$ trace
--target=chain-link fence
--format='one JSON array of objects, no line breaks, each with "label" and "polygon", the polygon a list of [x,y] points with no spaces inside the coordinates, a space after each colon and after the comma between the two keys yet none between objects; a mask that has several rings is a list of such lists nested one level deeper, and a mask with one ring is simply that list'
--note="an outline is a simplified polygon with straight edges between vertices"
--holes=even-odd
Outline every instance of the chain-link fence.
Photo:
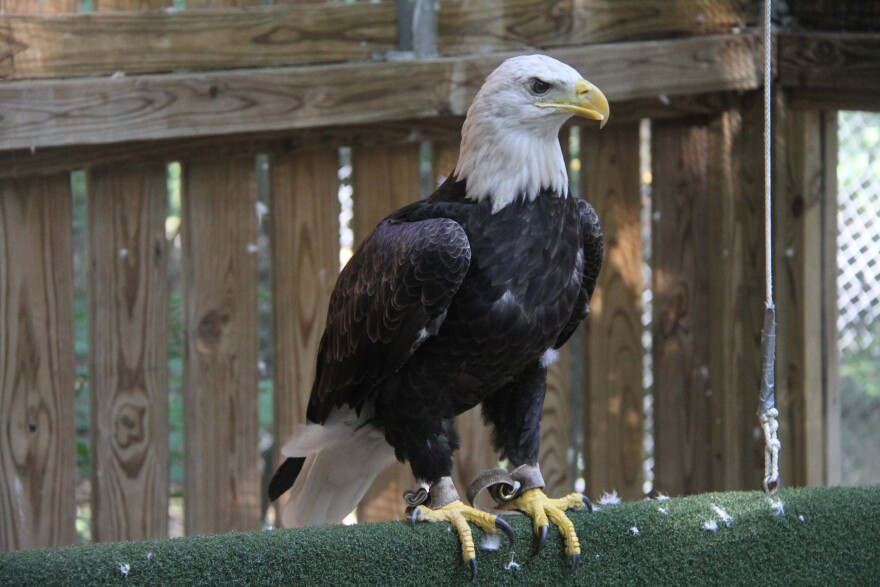
[{"label": "chain-link fence", "polygon": [[880,282],[880,183],[880,113],[840,112],[838,120],[839,161],[837,170],[838,186],[838,329],[839,333],[843,466],[843,484],[880,483]]}]

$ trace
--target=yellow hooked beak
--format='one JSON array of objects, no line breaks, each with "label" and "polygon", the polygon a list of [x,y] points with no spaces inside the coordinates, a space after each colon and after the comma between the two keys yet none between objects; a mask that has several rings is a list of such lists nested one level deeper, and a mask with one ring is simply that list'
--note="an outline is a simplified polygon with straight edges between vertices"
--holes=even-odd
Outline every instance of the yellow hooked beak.
[{"label": "yellow hooked beak", "polygon": [[602,91],[586,80],[580,78],[575,85],[575,95],[569,99],[553,103],[535,103],[536,106],[544,108],[555,108],[565,110],[577,115],[588,119],[600,121],[600,128],[604,127],[608,120],[610,113],[608,101]]}]

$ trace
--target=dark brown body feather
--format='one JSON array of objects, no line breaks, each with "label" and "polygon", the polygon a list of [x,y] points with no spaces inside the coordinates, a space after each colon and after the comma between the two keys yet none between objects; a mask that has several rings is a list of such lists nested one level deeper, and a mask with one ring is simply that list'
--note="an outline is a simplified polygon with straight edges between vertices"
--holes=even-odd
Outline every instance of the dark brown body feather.
[{"label": "dark brown body feather", "polygon": [[602,261],[602,232],[594,210],[584,200],[543,192],[531,201],[519,200],[492,214],[491,202],[465,200],[465,184],[449,179],[428,199],[405,207],[389,215],[363,243],[338,278],[330,303],[327,325],[319,350],[316,378],[309,403],[308,420],[322,424],[334,408],[349,405],[372,416],[370,424],[381,428],[399,459],[409,461],[417,478],[430,482],[449,475],[458,441],[453,422],[455,415],[482,403],[484,418],[494,426],[493,439],[501,455],[515,465],[536,462],[547,372],[540,359],[548,349],[561,347],[588,312],[589,302]]}]

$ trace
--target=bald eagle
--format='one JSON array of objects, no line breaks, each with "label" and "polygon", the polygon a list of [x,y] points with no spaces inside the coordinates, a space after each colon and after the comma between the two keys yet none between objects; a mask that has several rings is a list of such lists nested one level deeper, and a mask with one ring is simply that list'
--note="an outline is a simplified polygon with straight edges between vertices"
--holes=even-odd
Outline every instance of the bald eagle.
[{"label": "bald eagle", "polygon": [[539,433],[548,361],[586,316],[603,257],[602,231],[596,214],[588,202],[572,196],[557,133],[571,115],[606,122],[610,111],[605,96],[569,66],[547,56],[531,55],[508,59],[489,75],[470,107],[462,130],[460,157],[452,174],[430,197],[397,210],[386,217],[362,243],[339,276],[332,293],[307,413],[308,423],[300,426],[282,450],[286,458],[268,488],[273,501],[292,486],[292,493],[281,514],[285,527],[338,522],[355,507],[377,475],[395,458],[408,462],[423,487],[420,498],[409,504],[413,520],[454,522],[461,535],[463,557],[476,574],[476,559],[466,519],[493,533],[502,530],[513,540],[511,528],[501,518],[463,504],[451,480],[454,453],[459,445],[454,416],[480,405],[498,455],[513,467],[503,507],[534,517],[539,550],[547,536],[548,518],[561,526],[573,568],[579,564],[580,551],[572,523],[561,511],[584,507],[584,497],[577,493],[557,500],[546,497],[538,463]]}]

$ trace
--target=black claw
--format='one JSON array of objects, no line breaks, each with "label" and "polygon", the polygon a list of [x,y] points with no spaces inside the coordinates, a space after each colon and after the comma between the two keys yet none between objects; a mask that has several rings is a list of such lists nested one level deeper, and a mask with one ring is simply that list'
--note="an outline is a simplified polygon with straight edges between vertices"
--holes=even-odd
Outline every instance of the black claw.
[{"label": "black claw", "polygon": [[571,572],[574,573],[578,570],[581,562],[581,557],[579,553],[577,553],[571,556]]},{"label": "black claw", "polygon": [[539,528],[537,538],[537,543],[534,551],[532,556],[537,556],[541,552],[545,545],[548,537],[548,526],[546,525]]},{"label": "black claw", "polygon": [[590,499],[586,496],[582,496],[582,498],[583,502],[587,509],[589,513],[593,513],[593,504]]},{"label": "black claw", "polygon": [[414,507],[410,519],[411,525],[414,530],[416,526],[416,523],[421,514],[420,510],[418,507]]},{"label": "black claw", "polygon": [[471,572],[471,578],[472,582],[476,578],[477,574],[478,566],[477,562],[475,558],[471,558],[468,562]]},{"label": "black claw", "polygon": [[508,539],[509,543],[509,547],[513,548],[512,547],[515,542],[515,534],[511,526],[504,520],[500,516],[496,517],[495,526],[498,529],[504,532]]}]

